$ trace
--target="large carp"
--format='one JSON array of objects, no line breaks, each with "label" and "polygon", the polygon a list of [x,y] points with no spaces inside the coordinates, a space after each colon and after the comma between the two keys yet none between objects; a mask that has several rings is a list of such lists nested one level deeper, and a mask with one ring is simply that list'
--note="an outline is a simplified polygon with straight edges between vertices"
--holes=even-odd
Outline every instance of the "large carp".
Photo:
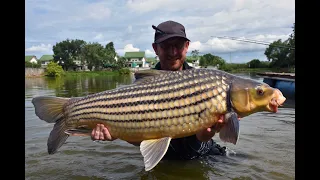
[{"label": "large carp", "polygon": [[40,119],[50,123],[55,123],[47,141],[48,153],[53,154],[59,149],[70,135],[90,135],[91,131],[98,124],[105,124],[112,136],[130,142],[141,142],[140,150],[144,158],[145,170],[148,171],[157,165],[167,151],[171,139],[185,137],[195,134],[199,131],[212,126],[218,121],[220,116],[224,116],[225,124],[219,132],[219,136],[222,141],[236,144],[239,136],[239,124],[238,117],[244,117],[256,112],[266,111],[277,112],[279,105],[283,104],[286,99],[279,90],[271,87],[264,83],[230,74],[223,71],[210,69],[191,69],[180,71],[173,71],[151,70],[139,71],[135,73],[137,80],[130,85],[81,97],[67,98],[42,96],[33,98],[32,102],[35,108],[35,113]]}]

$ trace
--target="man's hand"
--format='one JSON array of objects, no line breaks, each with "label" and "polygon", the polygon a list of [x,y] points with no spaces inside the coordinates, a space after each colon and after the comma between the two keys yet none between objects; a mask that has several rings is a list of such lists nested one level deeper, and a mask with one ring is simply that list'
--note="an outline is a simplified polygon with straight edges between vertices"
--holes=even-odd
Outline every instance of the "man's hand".
[{"label": "man's hand", "polygon": [[[220,131],[223,126],[225,122],[224,121],[224,115],[221,115],[217,123],[213,126],[209,128],[207,128],[198,132],[196,135],[196,136],[199,141],[206,142],[210,140],[215,134],[215,133]],[[241,119],[239,118],[238,118],[239,120]]]},{"label": "man's hand", "polygon": [[[91,134],[91,138],[93,141],[96,140],[108,141],[112,141],[116,139],[118,138],[116,138],[111,136],[110,132],[108,131],[107,127],[106,127],[102,124],[97,124],[96,128],[94,128]],[[140,144],[140,142],[127,142],[136,146],[139,146]]]},{"label": "man's hand", "polygon": [[97,124],[96,128],[94,129],[93,130],[91,134],[91,139],[94,140],[111,141],[116,140],[114,139],[118,139],[113,137],[112,137],[107,128],[102,124]]}]

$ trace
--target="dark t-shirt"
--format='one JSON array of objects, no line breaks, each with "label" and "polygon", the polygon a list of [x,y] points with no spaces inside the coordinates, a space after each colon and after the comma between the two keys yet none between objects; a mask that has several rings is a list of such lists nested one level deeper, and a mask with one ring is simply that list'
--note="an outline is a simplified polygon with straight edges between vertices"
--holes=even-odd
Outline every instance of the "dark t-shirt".
[{"label": "dark t-shirt", "polygon": [[[164,158],[169,159],[192,159],[200,157],[206,155],[224,155],[226,154],[225,147],[222,147],[214,142],[211,138],[208,142],[202,142],[197,139],[196,135],[186,137],[182,138],[172,139],[167,152],[164,157]],[[183,70],[190,69],[194,67],[189,66],[187,62],[185,61],[183,65]],[[154,69],[161,70],[161,66],[159,61],[159,63],[157,63]]]}]

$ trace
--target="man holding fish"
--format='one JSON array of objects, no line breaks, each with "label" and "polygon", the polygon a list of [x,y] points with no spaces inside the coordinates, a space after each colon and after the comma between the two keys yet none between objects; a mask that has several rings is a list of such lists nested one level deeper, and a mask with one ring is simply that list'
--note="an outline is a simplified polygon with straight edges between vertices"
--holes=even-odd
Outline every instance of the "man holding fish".
[{"label": "man holding fish", "polygon": [[192,159],[206,155],[224,155],[226,150],[211,140],[215,133],[219,133],[220,139],[225,142],[236,144],[239,137],[239,118],[263,111],[276,113],[286,99],[279,89],[274,88],[265,83],[237,76],[223,71],[211,69],[199,69],[191,68],[185,61],[190,40],[186,36],[184,26],[174,21],[167,21],[153,27],[156,31],[153,47],[160,60],[155,69],[135,72],[136,81],[130,85],[93,94],[82,97],[62,97],[42,96],[34,97],[32,101],[37,116],[48,123],[54,123],[54,127],[50,133],[47,143],[48,154],[55,154],[69,136],[90,136],[94,140],[106,140],[111,141],[117,138],[138,146],[143,157],[146,172],[152,169],[164,158]]},{"label": "man holding fish", "polygon": [[[159,58],[160,62],[156,64],[155,69],[160,70],[181,71],[179,70],[191,69],[192,67],[187,64],[186,60],[186,54],[188,50],[190,40],[186,36],[185,29],[183,25],[177,22],[171,21],[165,21],[167,22],[160,23],[157,27],[153,25],[152,27],[155,31],[154,39],[153,48],[156,54]],[[225,116],[221,116],[219,123],[214,127],[208,128],[199,132],[195,135],[190,136],[171,140],[168,150],[163,158],[169,158],[192,159],[205,155],[226,155],[225,147],[222,147],[214,142],[212,139],[216,131],[220,129],[223,123],[224,117]],[[93,129],[91,136],[92,140],[112,141],[116,139],[112,137],[107,128],[102,124],[98,124],[95,129]],[[139,146],[140,143],[134,143],[128,142],[134,145]]]}]

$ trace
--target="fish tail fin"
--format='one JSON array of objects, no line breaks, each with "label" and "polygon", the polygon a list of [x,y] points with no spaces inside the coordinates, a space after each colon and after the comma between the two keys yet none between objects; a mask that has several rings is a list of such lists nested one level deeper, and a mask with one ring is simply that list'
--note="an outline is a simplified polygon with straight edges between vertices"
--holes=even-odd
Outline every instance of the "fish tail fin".
[{"label": "fish tail fin", "polygon": [[65,104],[70,98],[53,97],[47,96],[40,96],[32,99],[32,102],[35,108],[35,112],[36,114],[40,119],[45,121],[49,123],[53,123],[57,122],[57,120],[63,117],[63,108]]},{"label": "fish tail fin", "polygon": [[68,101],[70,98],[53,97],[45,96],[40,96],[42,97],[37,97],[33,98],[32,102],[35,108],[35,112],[36,114],[40,119],[45,121],[49,123],[55,123],[54,127],[50,133],[47,143],[48,151],[49,154],[53,154],[61,147],[68,137],[69,135],[64,132],[68,129],[68,128],[65,122],[66,122],[63,111],[64,106]]},{"label": "fish tail fin", "polygon": [[49,154],[53,154],[57,152],[57,151],[64,143],[69,136],[70,135],[65,133],[65,132],[67,129],[67,127],[65,123],[65,119],[64,118],[60,118],[55,124],[51,132],[50,133],[47,143],[47,149]]}]

